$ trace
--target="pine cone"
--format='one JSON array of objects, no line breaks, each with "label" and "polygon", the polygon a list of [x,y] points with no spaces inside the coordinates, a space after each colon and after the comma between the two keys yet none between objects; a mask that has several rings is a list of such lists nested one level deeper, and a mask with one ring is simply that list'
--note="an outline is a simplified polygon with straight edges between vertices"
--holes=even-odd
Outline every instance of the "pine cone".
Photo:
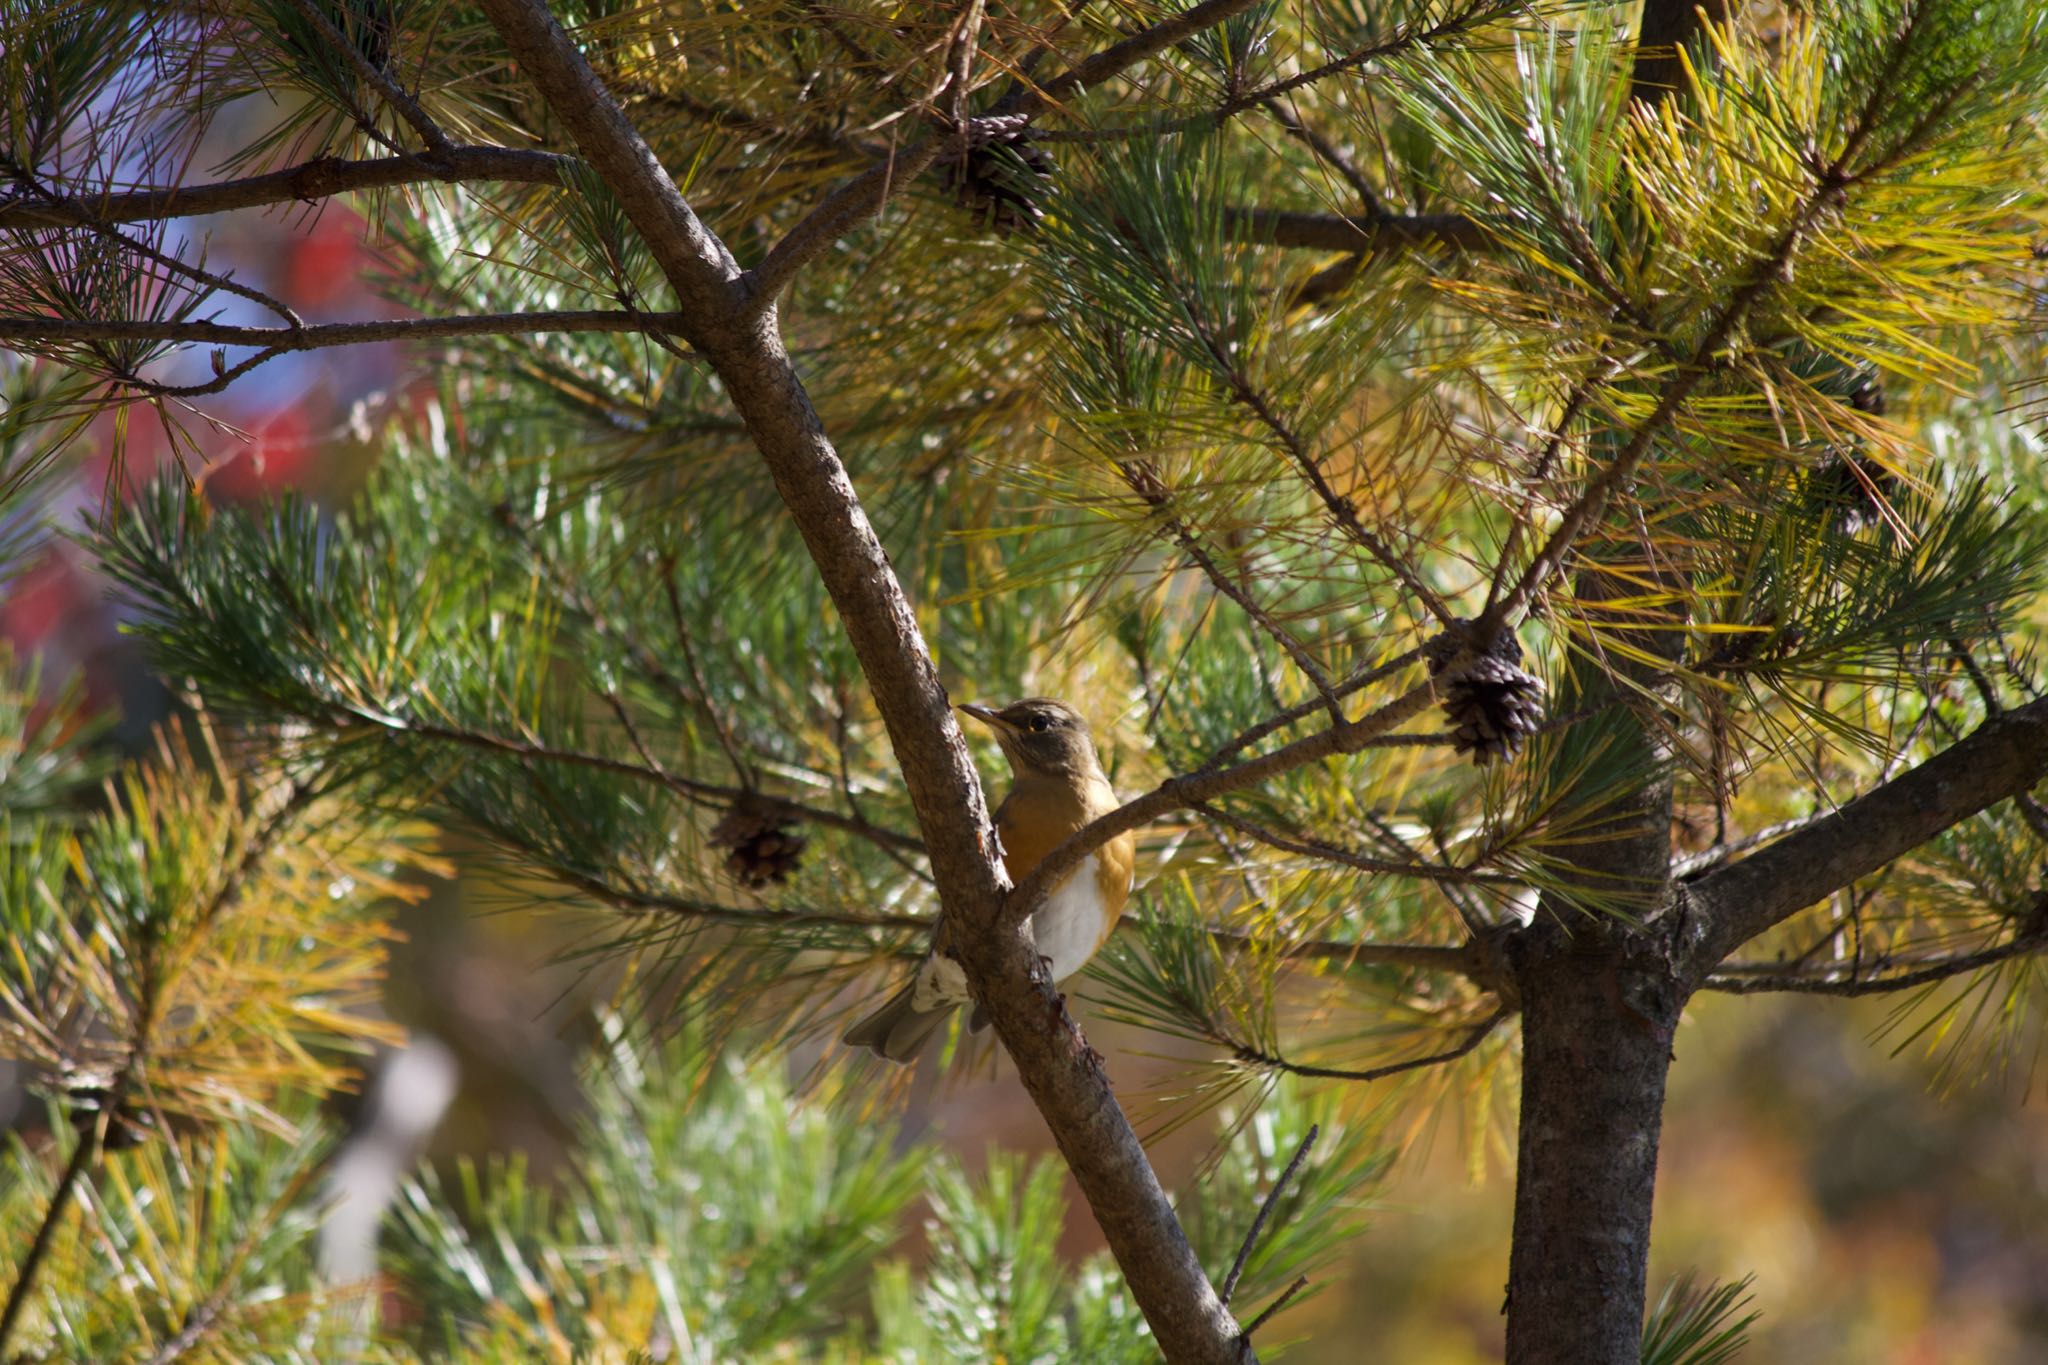
[{"label": "pine cone", "polygon": [[1440,703],[1454,732],[1454,747],[1459,754],[1472,753],[1474,764],[1484,767],[1499,759],[1514,757],[1542,722],[1543,681],[1519,667],[1523,654],[1513,632],[1504,633],[1482,648],[1463,631],[1447,631],[1425,644],[1423,653],[1433,679],[1437,680]]},{"label": "pine cone", "polygon": [[724,862],[726,870],[745,885],[754,888],[785,881],[797,868],[808,839],[797,830],[797,822],[781,809],[752,796],[742,796],[710,831],[711,844],[728,852]]},{"label": "pine cone", "polygon": [[954,155],[945,168],[945,182],[960,204],[981,223],[1004,235],[1033,227],[1044,216],[1036,201],[1058,168],[1052,158],[1032,141],[1028,114],[977,117],[969,122],[965,152]]}]

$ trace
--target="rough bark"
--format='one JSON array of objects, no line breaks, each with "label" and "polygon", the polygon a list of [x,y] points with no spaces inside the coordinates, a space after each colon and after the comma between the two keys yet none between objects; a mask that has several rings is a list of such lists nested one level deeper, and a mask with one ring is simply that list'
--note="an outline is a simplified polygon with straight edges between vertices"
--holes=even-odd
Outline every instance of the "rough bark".
[{"label": "rough bark", "polygon": [[955,938],[970,982],[1067,1160],[1163,1352],[1170,1361],[1235,1363],[1254,1357],[1200,1265],[1095,1055],[1065,1015],[1020,921],[1002,915],[1007,892],[979,780],[906,597],[782,343],[774,308],[762,309],[726,246],[694,216],[674,184],[540,0],[484,0],[484,9],[512,53],[610,187],[675,288],[689,324],[685,332],[716,368],[778,488],[841,618],[888,732],[919,822],[946,914],[963,928]]},{"label": "rough bark", "polygon": [[1646,932],[1584,933],[1575,941],[1560,925],[1540,923],[1510,945],[1510,961],[1523,1003],[1523,1079],[1507,1316],[1508,1365],[1638,1365],[1640,1352],[1654,1184],[1672,1032],[1685,997],[1658,935]]}]

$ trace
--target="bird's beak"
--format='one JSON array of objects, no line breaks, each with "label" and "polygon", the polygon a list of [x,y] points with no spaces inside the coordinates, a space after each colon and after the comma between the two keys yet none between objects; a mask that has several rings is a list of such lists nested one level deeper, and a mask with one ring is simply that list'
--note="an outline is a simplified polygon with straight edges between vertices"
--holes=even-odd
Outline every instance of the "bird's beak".
[{"label": "bird's beak", "polygon": [[958,705],[957,709],[981,721],[997,731],[999,735],[1005,733],[1010,728],[995,708],[979,703],[966,703]]}]

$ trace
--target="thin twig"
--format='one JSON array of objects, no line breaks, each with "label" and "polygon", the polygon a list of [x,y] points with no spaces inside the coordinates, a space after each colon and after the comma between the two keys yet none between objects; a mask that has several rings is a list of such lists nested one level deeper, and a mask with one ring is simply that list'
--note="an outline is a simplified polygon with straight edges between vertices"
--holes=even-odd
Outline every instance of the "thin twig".
[{"label": "thin twig", "polygon": [[[295,6],[335,51],[343,55],[362,78],[366,80],[416,132],[430,151],[443,152],[451,149],[452,144],[446,134],[418,103],[399,86],[384,69],[370,62],[358,46],[339,30],[325,11],[312,0],[295,0]],[[365,130],[382,141],[388,141],[370,125],[366,115],[363,119]],[[376,18],[365,18],[362,22],[376,22]]]},{"label": "thin twig", "polygon": [[450,726],[416,721],[398,715],[370,714],[352,710],[305,717],[339,731],[370,728],[536,761],[584,767],[655,781],[698,803],[723,806],[751,796],[772,811],[907,850],[922,850],[924,844],[914,836],[854,818],[841,812],[775,795],[752,793],[743,788],[703,782],[622,759]]},{"label": "thin twig", "polygon": [[1278,831],[1204,802],[1195,804],[1192,809],[1270,847],[1375,874],[1409,876],[1446,883],[1521,887],[1525,879],[1446,864],[1420,861],[1411,862],[1374,858],[1312,836],[1300,836]]},{"label": "thin twig", "polygon": [[665,558],[661,574],[664,591],[676,638],[693,685],[697,690],[700,705],[710,720],[716,736],[744,787],[752,790],[759,786],[751,767],[745,760],[732,730],[721,710],[713,700],[706,675],[700,664],[682,605],[676,575],[676,562],[672,555]]},{"label": "thin twig", "polygon": [[1265,1309],[1258,1314],[1243,1330],[1243,1336],[1248,1342],[1252,1335],[1280,1311],[1303,1289],[1311,1282],[1307,1274],[1301,1274]]},{"label": "thin twig", "polygon": [[1461,1059],[1477,1048],[1512,1011],[1507,1005],[1502,1005],[1496,1012],[1474,1027],[1468,1036],[1454,1047],[1422,1057],[1362,1070],[1333,1068],[1294,1063],[1283,1057],[1269,1054],[1242,1044],[1234,1046],[1233,1053],[1237,1060],[1264,1068],[1312,1078],[1372,1082],[1405,1072]]},{"label": "thin twig", "polygon": [[1227,1305],[1230,1301],[1260,1234],[1279,1199],[1302,1165],[1319,1136],[1319,1124],[1312,1124],[1296,1152],[1263,1201],[1241,1245],[1234,1262],[1219,1291],[1222,1302]]},{"label": "thin twig", "polygon": [[1835,977],[1771,972],[1767,967],[1732,964],[1707,979],[1702,988],[1724,993],[1747,994],[1779,992],[1851,996],[1885,993],[1914,988],[2048,949],[2048,935],[2036,929],[1991,949],[1933,960],[1911,959],[1893,963],[1880,958],[1872,966],[1877,971],[1911,962],[1920,964],[1913,970],[1890,976]]},{"label": "thin twig", "polygon": [[1117,462],[1118,470],[1135,495],[1152,510],[1170,539],[1199,567],[1215,589],[1239,607],[1254,625],[1273,639],[1309,680],[1336,725],[1346,724],[1343,709],[1327,675],[1306,647],[1264,610],[1245,587],[1229,576],[1203,547],[1190,528],[1171,509],[1170,493],[1147,461],[1123,460]]}]

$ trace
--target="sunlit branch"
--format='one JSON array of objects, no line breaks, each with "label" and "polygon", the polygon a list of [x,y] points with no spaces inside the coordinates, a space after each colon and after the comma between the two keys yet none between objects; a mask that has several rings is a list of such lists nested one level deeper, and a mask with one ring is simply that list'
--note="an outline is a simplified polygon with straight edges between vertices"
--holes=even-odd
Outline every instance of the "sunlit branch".
[{"label": "sunlit branch", "polygon": [[2048,775],[2048,698],[1998,714],[1934,757],[1736,862],[1723,866],[1688,884],[1687,902],[1705,923],[1694,953],[1707,969],[1745,941],[1999,801],[2026,792]]},{"label": "sunlit branch", "polygon": [[65,199],[22,198],[0,201],[0,231],[160,220],[287,204],[311,204],[341,194],[412,185],[485,181],[558,185],[575,160],[559,154],[494,146],[460,146],[437,152],[359,160],[326,157],[274,172],[210,184],[116,191],[111,188]]},{"label": "sunlit branch", "polygon": [[335,715],[306,717],[346,734],[349,730],[376,729],[525,760],[605,771],[656,783],[692,800],[724,808],[739,800],[752,800],[772,813],[850,833],[874,843],[908,851],[922,851],[923,844],[914,837],[837,811],[739,787],[703,782],[627,760],[474,730],[411,720],[401,716],[349,711]]},{"label": "sunlit branch", "polygon": [[[1216,750],[1198,771],[1212,771],[1220,768],[1245,749],[1311,714],[1322,703],[1317,699],[1296,704],[1248,729]],[[1338,698],[1345,698],[1420,661],[1420,647],[1403,652],[1379,664],[1362,669],[1331,689]]]}]

